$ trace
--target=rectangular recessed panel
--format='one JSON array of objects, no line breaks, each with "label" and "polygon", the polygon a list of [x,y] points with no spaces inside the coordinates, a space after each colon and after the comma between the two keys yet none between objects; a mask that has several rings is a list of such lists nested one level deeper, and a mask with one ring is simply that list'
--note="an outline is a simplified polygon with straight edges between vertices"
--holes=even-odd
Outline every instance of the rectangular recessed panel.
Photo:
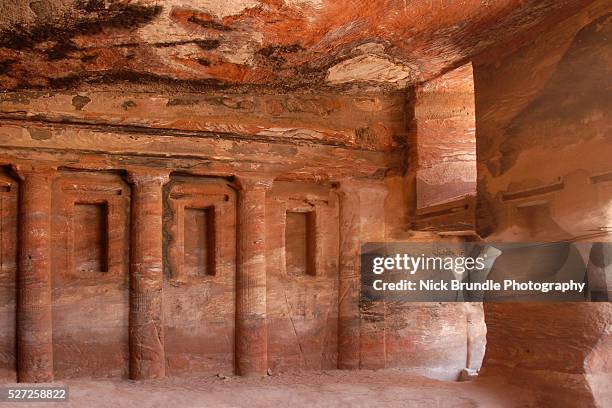
[{"label": "rectangular recessed panel", "polygon": [[195,276],[214,275],[215,271],[214,246],[215,248],[214,235],[214,209],[211,207],[203,209],[186,208],[184,214],[184,262],[183,267],[184,273],[188,276]]},{"label": "rectangular recessed panel", "polygon": [[104,203],[76,203],[74,214],[74,260],[76,271],[84,273],[97,272],[108,272],[108,206]]},{"label": "rectangular recessed panel", "polygon": [[314,226],[314,212],[290,212],[286,212],[285,239],[285,250],[286,270],[288,275],[315,275],[314,264],[314,249],[315,245]]}]

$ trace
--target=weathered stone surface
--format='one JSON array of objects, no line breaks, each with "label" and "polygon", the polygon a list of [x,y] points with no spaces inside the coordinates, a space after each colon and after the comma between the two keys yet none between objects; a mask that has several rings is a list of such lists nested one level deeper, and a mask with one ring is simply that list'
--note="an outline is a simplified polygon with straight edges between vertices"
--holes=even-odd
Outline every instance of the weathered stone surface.
[{"label": "weathered stone surface", "polygon": [[[286,178],[321,180],[347,176],[380,177],[389,172],[400,173],[403,165],[402,129],[405,121],[402,95],[363,95],[359,97],[312,97],[287,95],[270,100],[259,96],[220,95],[214,98],[191,95],[184,98],[195,100],[192,105],[167,105],[174,98],[168,95],[151,98],[149,94],[140,93],[121,96],[96,93],[90,95],[92,101],[82,110],[76,111],[70,103],[72,95],[56,94],[49,96],[33,95],[26,101],[5,96],[1,110],[4,118],[0,131],[0,161],[9,164],[11,158],[47,159],[54,158],[63,165],[80,168],[114,170],[128,165],[160,167],[210,175],[231,176],[238,172],[251,172],[255,162],[260,170],[281,174]],[[142,107],[126,111],[120,107],[127,99]],[[281,111],[278,116],[267,112],[268,105]],[[243,104],[254,103],[254,108],[231,108]],[[158,112],[154,118],[149,112]]]},{"label": "weathered stone surface", "polygon": [[0,248],[1,255],[0,268],[0,325],[3,329],[0,333],[0,380],[4,382],[15,381],[17,365],[16,358],[16,322],[17,292],[17,282],[18,246],[17,242],[18,228],[18,214],[19,184],[6,169],[0,175],[0,221],[1,225]]},{"label": "weathered stone surface", "polygon": [[129,370],[129,275],[130,243],[129,234],[131,189],[119,174],[60,171],[54,185],[52,200],[53,217],[51,226],[53,239],[51,263],[52,267],[53,307],[53,353],[55,379],[91,377],[127,378]]},{"label": "weathered stone surface", "polygon": [[[405,92],[365,92],[349,95],[326,92],[321,94],[303,93],[274,93],[254,92],[246,94],[224,92],[206,93],[170,92],[153,94],[146,92],[82,92],[24,92],[0,94],[0,114],[3,119],[31,122],[27,124],[31,139],[46,140],[52,137],[44,123],[60,125],[84,125],[93,130],[112,128],[122,132],[167,134],[174,133],[184,136],[217,137],[238,140],[291,144],[317,144],[377,151],[387,151],[401,147],[401,136],[405,131],[406,118],[404,112],[406,97]],[[78,110],[74,105],[75,98],[86,98],[90,101]]]},{"label": "weathered stone surface", "polygon": [[408,1],[404,2],[373,1],[356,3],[348,0],[294,1],[245,0],[180,2],[172,0],[160,3],[153,0],[127,1],[73,1],[45,0],[34,2],[21,0],[2,3],[0,27],[0,78],[3,89],[46,88],[71,88],[84,85],[94,86],[127,83],[161,87],[181,86],[196,89],[266,85],[277,88],[324,87],[339,83],[389,84],[394,87],[428,80],[505,38],[527,32],[531,35],[590,2],[589,0],[530,2],[516,0],[445,2]]},{"label": "weathered stone surface", "polygon": [[236,192],[231,183],[224,179],[181,176],[173,176],[164,191],[164,277],[163,298],[166,375],[234,373],[236,254]]},{"label": "weathered stone surface", "polygon": [[272,178],[249,175],[239,175],[238,182],[240,191],[238,201],[238,218],[237,233],[238,257],[236,285],[236,368],[238,373],[242,375],[265,375],[268,368],[268,362],[266,309],[267,305],[266,284],[266,192],[272,185]]},{"label": "weathered stone surface", "polygon": [[339,191],[339,229],[340,233],[339,262],[339,279],[338,356],[338,369],[355,369],[359,368],[360,332],[359,300],[360,282],[359,260],[360,248],[359,233],[361,229],[360,220],[360,199],[358,190],[351,183],[343,182]]},{"label": "weathered stone surface", "polygon": [[[370,305],[368,313],[364,319],[375,320],[382,334],[383,341],[375,350],[385,350],[376,358],[380,368],[399,368],[433,378],[445,380],[458,380],[465,369],[478,371],[484,356],[487,330],[481,303],[423,303],[392,301]],[[400,242],[452,242],[456,244],[464,241],[466,237],[430,232],[409,232],[388,240],[396,240]]]},{"label": "weathered stone surface", "polygon": [[593,406],[598,407],[608,406],[610,401],[609,380],[609,370],[610,342],[609,328],[612,320],[612,308],[609,303],[541,304],[519,303],[513,304],[485,304],[485,318],[488,330],[487,339],[487,350],[481,374],[485,378],[502,376],[513,384],[532,389],[540,394],[543,406],[556,406],[560,404],[571,407]]},{"label": "weathered stone surface", "polygon": [[[606,37],[610,29],[607,2],[597,2],[590,8],[561,24],[533,43],[499,61],[490,60],[493,56],[486,55],[475,64],[475,81],[477,97],[478,160],[480,203],[484,210],[479,217],[481,233],[496,231],[497,239],[504,230],[508,236],[516,235],[555,239],[587,235],[610,225],[608,209],[609,185],[605,175],[612,171],[609,160],[610,150],[610,123],[606,108],[610,106],[609,53]],[[529,214],[540,215],[529,220]]]},{"label": "weathered stone surface", "polygon": [[[517,50],[495,50],[483,55],[474,62],[478,159],[478,229],[488,240],[525,241],[609,241],[612,188],[607,175],[612,173],[610,158],[612,147],[609,112],[612,105],[610,79],[611,75],[609,38],[611,26],[609,2],[600,1],[556,26],[531,43]],[[610,372],[610,330],[612,319],[609,303],[593,304],[505,304],[485,306],[485,318],[488,329],[487,351],[482,374],[488,377],[501,376],[516,384],[535,389],[541,394],[542,406],[608,406],[612,401],[609,384]]]},{"label": "weathered stone surface", "polygon": [[[484,378],[503,377],[537,393],[539,405],[607,406],[610,400],[610,304],[521,305],[437,304],[359,301],[359,245],[369,241],[461,241],[479,239],[474,229],[491,240],[603,240],[611,225],[610,108],[609,5],[604,0],[423,2],[275,1],[97,1],[45,0],[4,2],[0,6],[0,89],[0,194],[0,381],[115,377],[141,380],[186,374],[227,379],[233,374],[263,376],[299,369],[401,369],[447,380],[479,370],[485,347],[485,319],[489,329]],[[478,202],[473,199],[477,160]],[[489,387],[479,380],[466,387]]]},{"label": "weathered stone surface", "polygon": [[20,188],[19,217],[19,234],[20,244],[18,278],[17,315],[17,373],[19,382],[52,382],[54,377],[53,362],[51,264],[52,233],[51,228],[51,196],[53,180],[56,175],[56,169],[47,165],[30,166],[26,164],[15,167],[22,181]]},{"label": "weathered stone surface", "polygon": [[415,95],[414,110],[414,121],[412,125],[411,141],[413,147],[410,151],[410,169],[416,173],[416,188],[417,210],[452,201],[476,193],[476,149],[473,74],[471,64],[467,64],[435,79],[417,88]]},{"label": "weathered stone surface", "polygon": [[[332,186],[310,183],[276,182],[268,192],[266,200],[266,285],[268,340],[268,364],[273,373],[301,369],[317,370],[337,368],[339,348],[338,341],[338,205]],[[299,219],[300,214],[305,223],[302,227],[291,218]]]},{"label": "weathered stone surface", "polygon": [[165,356],[163,314],[163,232],[162,228],[163,212],[163,198],[162,187],[169,179],[169,171],[133,168],[128,171],[128,178],[133,190],[132,200],[130,234],[130,338],[130,378],[136,380],[164,378],[166,361]]}]

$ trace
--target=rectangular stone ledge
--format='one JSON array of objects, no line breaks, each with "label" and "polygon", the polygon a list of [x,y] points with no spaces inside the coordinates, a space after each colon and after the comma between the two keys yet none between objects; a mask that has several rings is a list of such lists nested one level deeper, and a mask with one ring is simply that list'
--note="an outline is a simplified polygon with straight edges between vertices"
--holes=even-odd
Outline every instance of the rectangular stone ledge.
[{"label": "rectangular stone ledge", "polygon": [[564,188],[564,184],[561,180],[557,182],[550,184],[527,189],[512,191],[507,191],[502,193],[502,201],[514,201],[529,198],[536,196],[541,196],[558,191],[562,190]]},{"label": "rectangular stone ledge", "polygon": [[608,173],[603,173],[597,174],[590,176],[590,179],[593,184],[612,182],[612,172],[606,172]]},{"label": "rectangular stone ledge", "polygon": [[416,209],[413,221],[412,220],[413,229],[423,231],[429,230],[438,231],[454,231],[473,230],[475,226],[475,220],[476,198],[475,196],[468,195],[440,204],[422,208]]},{"label": "rectangular stone ledge", "polygon": [[[248,140],[256,140],[316,143],[351,147],[359,149],[389,151],[399,146],[393,136],[404,129],[404,107],[406,95],[400,92],[387,94],[339,95],[278,94],[272,95],[248,94],[244,95],[220,94],[209,95],[182,93],[178,95],[166,94],[97,92],[63,93],[20,92],[0,94],[0,115],[6,119],[93,126],[122,127],[147,130],[151,132],[166,131],[229,134]],[[152,118],[151,112],[157,113]]]},{"label": "rectangular stone ledge", "polygon": [[242,171],[252,171],[254,164],[261,171],[273,172],[297,178],[307,177],[324,179],[344,175],[357,175],[363,177],[379,177],[390,171],[402,171],[403,152],[380,152],[350,149],[323,145],[299,145],[264,143],[257,141],[238,141],[205,139],[196,137],[134,134],[76,128],[44,127],[45,135],[41,140],[39,129],[27,128],[18,123],[0,125],[0,149],[5,163],[17,159],[63,161],[62,165],[96,169],[121,168],[127,164],[176,169],[201,169],[212,175],[230,175]]}]

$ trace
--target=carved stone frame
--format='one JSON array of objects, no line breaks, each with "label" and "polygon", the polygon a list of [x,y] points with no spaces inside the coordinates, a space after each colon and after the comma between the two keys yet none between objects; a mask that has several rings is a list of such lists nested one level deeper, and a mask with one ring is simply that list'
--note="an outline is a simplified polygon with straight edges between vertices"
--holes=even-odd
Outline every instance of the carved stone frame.
[{"label": "carved stone frame", "polygon": [[[168,272],[170,281],[183,283],[191,281],[198,281],[212,279],[225,273],[232,273],[228,268],[232,254],[228,251],[226,227],[234,224],[233,218],[235,210],[235,203],[233,190],[227,185],[222,183],[194,183],[179,181],[170,185],[167,197],[167,207],[169,211],[165,218],[166,224],[164,229],[168,235],[167,248],[167,260]],[[211,209],[213,213],[213,241],[214,271],[196,276],[187,276],[184,270],[184,226],[186,209]]]},{"label": "carved stone frame", "polygon": [[[57,182],[61,202],[60,207],[65,218],[60,223],[61,227],[59,233],[64,243],[66,251],[65,270],[62,275],[67,278],[90,279],[99,279],[105,277],[109,279],[123,277],[127,270],[128,238],[128,222],[130,198],[130,187],[121,182],[118,176],[116,181],[108,178],[101,178],[97,181],[94,175],[82,177],[77,174],[68,174],[63,175]],[[106,206],[106,257],[107,271],[96,271],[89,276],[85,276],[76,270],[74,248],[75,238],[75,208],[76,204],[102,204]]]}]

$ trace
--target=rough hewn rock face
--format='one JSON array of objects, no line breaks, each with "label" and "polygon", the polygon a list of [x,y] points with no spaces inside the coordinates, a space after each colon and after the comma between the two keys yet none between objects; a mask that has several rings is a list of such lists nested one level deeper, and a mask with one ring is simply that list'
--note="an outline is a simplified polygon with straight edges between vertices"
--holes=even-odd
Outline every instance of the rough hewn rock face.
[{"label": "rough hewn rock face", "polygon": [[[612,105],[609,35],[612,27],[609,2],[596,2],[589,8],[555,27],[530,44],[510,53],[502,49],[493,51],[474,61],[478,158],[479,230],[491,240],[525,240],[538,241],[559,240],[598,241],[610,239],[612,187],[610,156],[612,149],[609,112]],[[609,304],[520,305],[487,305],[484,312],[489,334],[483,373],[489,376],[501,375],[513,382],[538,388],[543,394],[542,404],[554,406],[608,406],[612,400],[604,376],[610,378],[610,328],[612,324]]]},{"label": "rough hewn rock face", "polygon": [[263,85],[282,88],[345,86],[361,82],[398,87],[430,79],[502,39],[529,30],[538,31],[592,1],[588,0],[570,1],[524,1],[514,0],[446,2],[409,1],[372,1],[356,3],[348,0],[284,1],[261,0],[197,1],[193,2],[141,0],[137,2],[120,0],[19,0],[0,4],[0,81],[2,89],[47,88],[70,88],[81,85],[106,85],[119,82],[169,87],[184,86],[201,89],[235,86]]},{"label": "rough hewn rock face", "polygon": [[[610,226],[609,210],[609,160],[610,126],[607,112],[610,102],[608,33],[610,24],[606,6],[599,3],[575,17],[564,22],[531,45],[501,59],[499,54],[484,55],[476,70],[478,157],[480,204],[484,207],[478,227],[483,234],[495,230],[497,238],[502,231],[526,236],[547,237],[551,239],[585,235]],[[530,223],[529,214],[541,214]]]},{"label": "rough hewn rock face", "polygon": [[[402,136],[405,121],[403,109],[405,99],[402,93],[384,94],[367,93],[349,97],[329,95],[321,96],[283,94],[278,96],[222,94],[204,96],[196,94],[119,94],[103,93],[3,94],[1,106],[3,122],[0,132],[0,146],[9,147],[4,152],[4,158],[44,159],[50,154],[61,159],[64,163],[81,168],[110,169],[125,165],[168,167],[209,174],[229,176],[238,171],[253,172],[253,163],[259,163],[257,171],[281,174],[286,178],[321,180],[350,176],[379,178],[388,173],[400,173],[403,165]],[[80,96],[90,100],[85,106],[75,107],[72,102]]]},{"label": "rough hewn rock face", "polygon": [[511,383],[534,390],[539,394],[542,406],[595,407],[605,407],[610,405],[609,377],[610,373],[609,359],[611,349],[609,329],[612,321],[612,308],[609,303],[581,304],[535,304],[523,303],[519,304],[485,304],[485,318],[487,326],[487,349],[481,374],[485,378],[501,376]]},{"label": "rough hewn rock face", "polygon": [[[318,94],[278,93],[271,95],[264,93],[239,94],[218,92],[212,93],[160,93],[100,92],[84,91],[80,92],[29,92],[0,94],[2,118],[7,121],[21,121],[29,119],[40,124],[37,128],[33,122],[28,127],[28,138],[56,146],[48,127],[54,124],[64,127],[83,127],[100,132],[113,129],[120,133],[166,134],[187,137],[225,137],[237,143],[241,140],[287,144],[319,144],[375,151],[387,151],[401,147],[406,126],[405,112],[406,94],[400,91],[384,93],[365,92],[352,95],[325,93]],[[95,144],[90,143],[89,150],[95,150]]]}]

